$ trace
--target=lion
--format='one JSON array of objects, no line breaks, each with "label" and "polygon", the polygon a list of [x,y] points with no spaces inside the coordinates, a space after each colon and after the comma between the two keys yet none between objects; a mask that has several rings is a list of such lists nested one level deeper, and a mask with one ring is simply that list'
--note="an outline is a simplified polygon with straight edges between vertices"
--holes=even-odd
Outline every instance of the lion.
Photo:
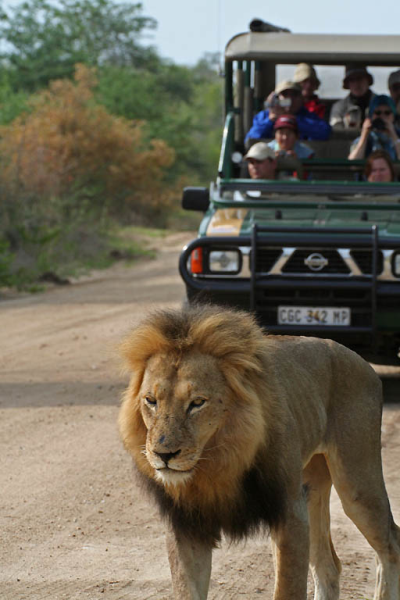
[{"label": "lion", "polygon": [[220,542],[222,533],[235,541],[265,530],[272,539],[275,569],[274,600],[307,600],[307,571],[310,565],[315,583],[315,600],[338,600],[341,567],[331,539],[329,504],[332,483],[336,488],[346,513],[363,534],[377,554],[377,578],[375,600],[399,600],[400,531],[393,519],[383,477],[381,457],[381,436],[382,398],[381,382],[370,365],[354,352],[333,341],[308,337],[266,335],[249,313],[207,306],[153,312],[122,342],[122,353],[132,374],[119,414],[119,428],[125,447],[132,456],[141,481],[156,501],[167,524],[167,545],[174,595],[178,600],[203,600],[207,598],[211,571],[212,550]]}]

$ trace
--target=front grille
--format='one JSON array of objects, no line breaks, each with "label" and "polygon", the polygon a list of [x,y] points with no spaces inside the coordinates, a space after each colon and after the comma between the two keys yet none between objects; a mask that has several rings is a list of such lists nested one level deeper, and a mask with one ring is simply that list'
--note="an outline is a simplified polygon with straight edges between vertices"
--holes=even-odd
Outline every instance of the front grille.
[{"label": "front grille", "polygon": [[327,288],[311,289],[303,288],[274,288],[258,289],[256,291],[257,302],[262,306],[271,306],[276,307],[277,304],[300,305],[337,306],[342,306],[359,307],[371,305],[371,295],[370,291],[366,290]]},{"label": "front grille", "polygon": [[[372,258],[373,254],[371,249],[354,249],[350,251],[352,257],[363,274],[372,275]],[[381,274],[383,270],[383,260],[384,260],[382,251],[378,251],[377,262],[377,274]]]},{"label": "front grille", "polygon": [[[279,248],[269,247],[257,247],[256,260],[256,273],[268,273],[273,267],[281,255],[283,250]],[[251,268],[253,264],[253,259],[251,254],[250,258]]]},{"label": "front grille", "polygon": [[[336,249],[323,249],[322,251],[318,249],[302,248],[295,251],[286,263],[282,269],[282,273],[288,273],[325,274],[349,274],[350,270]],[[328,262],[328,264],[318,271],[310,269],[305,263],[305,260],[315,253],[322,255]]]}]

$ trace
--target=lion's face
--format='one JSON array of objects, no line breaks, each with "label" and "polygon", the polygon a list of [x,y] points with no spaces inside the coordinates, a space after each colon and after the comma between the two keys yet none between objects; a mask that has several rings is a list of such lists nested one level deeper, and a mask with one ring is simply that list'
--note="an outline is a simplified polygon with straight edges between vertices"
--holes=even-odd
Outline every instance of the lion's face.
[{"label": "lion's face", "polygon": [[148,362],[140,390],[140,408],[143,420],[147,429],[145,456],[155,471],[156,478],[165,484],[179,485],[191,479],[197,470],[207,469],[207,453],[215,448],[215,434],[223,426],[228,408],[228,396],[225,382],[215,358],[192,352],[177,360],[161,354],[152,357]]}]

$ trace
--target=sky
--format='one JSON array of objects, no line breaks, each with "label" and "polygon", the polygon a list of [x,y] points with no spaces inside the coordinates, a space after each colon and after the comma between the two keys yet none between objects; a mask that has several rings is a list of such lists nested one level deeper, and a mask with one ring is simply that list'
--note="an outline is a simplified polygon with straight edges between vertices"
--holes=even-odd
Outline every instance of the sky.
[{"label": "sky", "polygon": [[349,33],[372,34],[399,34],[400,24],[400,0],[386,0],[380,9],[377,0],[308,0],[304,2],[297,0],[277,0],[268,2],[267,0],[142,0],[144,15],[154,17],[158,22],[157,31],[151,34],[150,42],[157,47],[161,55],[183,65],[192,65],[207,52],[223,52],[225,44],[233,36],[248,30],[248,25],[253,18],[258,18],[289,29],[294,33]]},{"label": "sky", "polygon": [[[234,35],[248,31],[250,20],[257,18],[290,29],[293,33],[374,34],[400,34],[400,0],[385,0],[381,8],[376,0],[312,0],[302,1],[294,0],[113,0],[118,3],[128,2],[141,3],[143,7],[142,15],[152,17],[158,22],[157,30],[146,32],[142,43],[155,46],[162,57],[170,59],[177,64],[192,66],[207,53],[223,53],[226,44]],[[320,67],[318,73],[323,84],[319,91],[320,95],[330,95],[332,88],[342,96],[346,93],[341,87],[343,68],[334,72],[326,72]],[[377,93],[386,93],[388,69],[372,69],[375,80],[374,89]],[[12,7],[24,0],[0,0],[0,4],[6,7]],[[291,73],[286,69],[282,78],[290,77]],[[327,84],[330,89],[323,89]]]}]

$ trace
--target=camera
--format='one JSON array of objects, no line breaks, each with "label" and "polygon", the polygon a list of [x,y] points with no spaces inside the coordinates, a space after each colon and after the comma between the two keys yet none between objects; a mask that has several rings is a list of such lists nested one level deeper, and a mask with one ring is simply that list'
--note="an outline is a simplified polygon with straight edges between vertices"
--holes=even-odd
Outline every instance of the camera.
[{"label": "camera", "polygon": [[372,121],[372,129],[379,131],[383,131],[387,128],[384,120],[378,117]]},{"label": "camera", "polygon": [[291,99],[289,98],[281,98],[278,94],[274,94],[271,99],[264,102],[264,108],[267,109],[274,108],[278,107],[286,109],[289,109],[291,105]]}]

